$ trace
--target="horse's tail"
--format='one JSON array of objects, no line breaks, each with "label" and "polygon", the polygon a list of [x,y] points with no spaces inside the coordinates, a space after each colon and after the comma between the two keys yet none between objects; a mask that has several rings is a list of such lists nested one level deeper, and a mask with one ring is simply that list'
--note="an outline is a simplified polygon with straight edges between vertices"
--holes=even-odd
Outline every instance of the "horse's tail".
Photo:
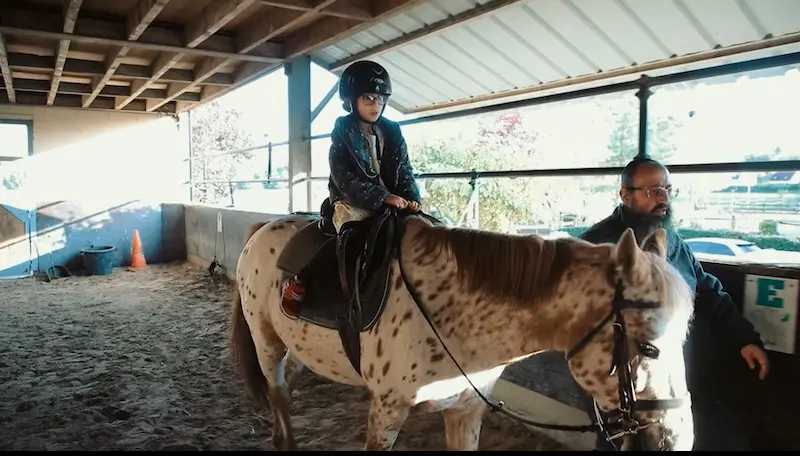
[{"label": "horse's tail", "polygon": [[[258,360],[256,348],[247,322],[243,311],[241,294],[240,294],[238,282],[235,287],[231,321],[230,342],[231,357],[238,371],[239,376],[243,379],[254,398],[260,406],[270,409],[268,394],[268,382],[262,371]],[[265,224],[254,224],[249,230],[246,241]]]}]

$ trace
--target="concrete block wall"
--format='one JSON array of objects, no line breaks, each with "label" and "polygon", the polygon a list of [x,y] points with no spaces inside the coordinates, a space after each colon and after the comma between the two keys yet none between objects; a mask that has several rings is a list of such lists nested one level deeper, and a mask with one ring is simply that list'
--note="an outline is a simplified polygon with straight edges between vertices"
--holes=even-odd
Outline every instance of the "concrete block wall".
[{"label": "concrete block wall", "polygon": [[[139,229],[147,261],[158,262],[169,258],[164,256],[162,212],[163,203],[181,201],[186,190],[180,182],[186,180],[186,165],[181,154],[186,148],[176,118],[134,113],[107,113],[59,108],[9,105],[0,107],[0,119],[30,120],[33,125],[33,154],[26,158],[3,163],[0,167],[0,179],[13,176],[20,185],[12,190],[0,188],[0,260],[0,277],[24,274],[49,267],[51,263],[82,270],[81,249],[93,245],[111,245],[118,248],[118,264],[129,264],[132,231]],[[26,234],[19,236],[20,225]],[[182,254],[172,252],[172,259]]]},{"label": "concrete block wall", "polygon": [[[248,231],[253,224],[261,222],[268,222],[282,216],[278,214],[271,214],[205,206],[186,205],[185,210],[186,256],[188,261],[206,267],[215,259],[223,266],[225,274],[233,280],[239,255],[243,249]],[[218,217],[221,223],[218,231]]]}]

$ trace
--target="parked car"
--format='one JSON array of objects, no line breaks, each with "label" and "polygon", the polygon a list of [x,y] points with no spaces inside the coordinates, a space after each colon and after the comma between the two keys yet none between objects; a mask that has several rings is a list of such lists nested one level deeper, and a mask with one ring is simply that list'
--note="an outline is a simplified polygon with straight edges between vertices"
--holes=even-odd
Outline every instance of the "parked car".
[{"label": "parked car", "polygon": [[762,250],[758,246],[751,242],[737,239],[725,238],[703,237],[705,238],[692,238],[685,241],[695,255],[700,259],[700,255],[727,256],[735,256],[740,257]]},{"label": "parked car", "polygon": [[699,260],[706,260],[737,261],[767,264],[800,264],[800,252],[784,251],[772,249],[763,249],[751,242],[739,239],[727,238],[707,237],[703,238],[692,238],[684,240]]}]

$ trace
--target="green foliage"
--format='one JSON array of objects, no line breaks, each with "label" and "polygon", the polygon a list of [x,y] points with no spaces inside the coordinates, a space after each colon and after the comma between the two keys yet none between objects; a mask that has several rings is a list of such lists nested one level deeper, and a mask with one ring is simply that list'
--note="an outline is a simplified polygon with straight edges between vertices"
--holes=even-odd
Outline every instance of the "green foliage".
[{"label": "green foliage", "polygon": [[[513,225],[530,224],[543,224],[557,228],[566,222],[586,223],[584,214],[587,208],[607,206],[612,207],[616,199],[617,179],[611,177],[582,179],[560,178],[505,178],[479,179],[479,228],[497,231],[513,231]],[[428,139],[411,151],[416,172],[449,172],[514,170],[550,168],[553,160],[537,150],[537,132],[525,125],[523,117],[518,113],[506,113],[480,122],[475,136],[462,133],[449,138]],[[431,179],[424,183],[429,195],[423,205],[424,210],[439,213],[459,224],[468,208],[470,189],[467,179],[453,180]],[[609,165],[624,165],[637,154],[638,121],[633,110],[615,114],[616,124],[608,139],[608,157],[604,162]],[[650,132],[650,147],[655,157],[667,160],[674,150],[671,139],[675,126],[672,117],[656,121]]]},{"label": "green foliage", "polygon": [[759,227],[759,234],[764,235],[774,235],[774,236],[778,235],[777,223],[775,220],[771,220],[767,219],[760,222]]},{"label": "green foliage", "polygon": [[[606,166],[624,166],[638,154],[638,127],[639,129],[638,111],[626,110],[620,113],[615,113],[616,121],[616,126],[609,136],[608,147],[612,154],[605,161]],[[664,118],[649,118],[647,152],[650,157],[667,164],[677,148],[671,140],[678,126],[677,122],[672,116]]]},{"label": "green foliage", "polygon": [[[207,155],[250,147],[254,144],[252,138],[239,128],[242,113],[234,109],[223,108],[216,100],[192,111],[192,138],[193,152],[195,159],[192,168],[192,179],[196,181],[205,180],[233,180],[236,173],[236,166],[242,162],[251,159],[253,155],[252,151],[232,154],[204,159],[197,158]],[[230,187],[227,183],[195,184],[194,193],[194,200],[205,203],[220,203],[229,201],[230,195]]]},{"label": "green foliage", "polygon": [[[537,160],[535,146],[536,134],[524,128],[521,116],[517,113],[506,113],[479,124],[477,136],[469,137],[463,133],[451,138],[425,141],[420,148],[412,152],[416,172],[461,172],[473,170],[500,170],[529,169],[536,166]],[[541,219],[547,216],[540,208],[530,202],[526,195],[535,194],[538,184],[531,179],[480,179],[478,183],[479,189],[479,215],[481,228],[499,231],[506,230],[511,224]],[[423,203],[423,210],[439,213],[458,224],[462,221],[469,202],[470,188],[467,180],[432,179],[423,183],[430,196]]]}]

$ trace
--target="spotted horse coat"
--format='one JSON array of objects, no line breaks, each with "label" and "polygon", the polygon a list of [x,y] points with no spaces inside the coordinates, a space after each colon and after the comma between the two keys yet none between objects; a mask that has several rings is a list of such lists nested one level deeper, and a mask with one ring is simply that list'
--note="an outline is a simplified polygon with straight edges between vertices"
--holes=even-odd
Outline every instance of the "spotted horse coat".
[{"label": "spotted horse coat", "polygon": [[[482,419],[487,408],[459,370],[459,365],[482,395],[488,396],[506,365],[544,351],[568,351],[607,315],[617,282],[623,284],[625,298],[658,301],[662,305],[653,309],[628,309],[623,311],[629,342],[644,341],[658,347],[662,355],[657,359],[630,358],[637,397],[666,398],[688,394],[681,350],[692,313],[692,296],[682,277],[665,261],[664,232],[656,232],[639,247],[629,230],[614,244],[594,245],[576,238],[545,240],[536,236],[509,235],[475,230],[434,226],[419,218],[409,218],[400,244],[401,256],[392,266],[391,287],[385,309],[378,323],[361,335],[361,376],[349,363],[337,331],[285,316],[280,308],[280,272],[275,261],[293,233],[315,219],[298,213],[252,227],[237,266],[230,343],[232,358],[256,401],[274,411],[273,443],[278,450],[297,450],[289,415],[289,395],[304,367],[335,382],[366,388],[371,396],[365,450],[391,450],[409,413],[443,412],[448,450],[478,450]],[[596,399],[601,410],[610,410],[619,404],[617,377],[607,374],[612,356],[612,327],[608,324],[570,362],[570,371],[580,386]],[[640,412],[657,422],[641,435],[651,447],[661,449],[690,449],[693,443],[691,410],[688,405],[679,409]],[[433,328],[424,317],[417,304],[428,310]],[[421,302],[415,302],[409,289],[413,289]]]}]

